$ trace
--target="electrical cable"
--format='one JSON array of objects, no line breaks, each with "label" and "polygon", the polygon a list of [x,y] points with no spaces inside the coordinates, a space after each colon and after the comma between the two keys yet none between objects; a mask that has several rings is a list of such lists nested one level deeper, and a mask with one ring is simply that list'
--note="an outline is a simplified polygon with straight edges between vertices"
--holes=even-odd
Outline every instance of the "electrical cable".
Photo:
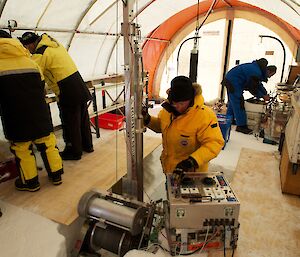
[{"label": "electrical cable", "polygon": [[179,66],[179,57],[181,49],[184,43],[185,43],[190,40],[197,38],[202,38],[198,36],[199,37],[191,37],[184,40],[181,44],[178,51],[177,56],[177,74],[178,76]]},{"label": "electrical cable", "polygon": [[223,236],[224,242],[223,243],[224,257],[226,257],[226,227],[227,226],[223,225],[224,229],[224,234],[223,232],[224,238]]},{"label": "electrical cable", "polygon": [[145,188],[143,191],[147,197],[150,202],[152,200],[148,194],[145,190]]},{"label": "electrical cable", "polygon": [[196,31],[199,26],[199,0],[198,0],[197,5],[197,16],[196,27]]},{"label": "electrical cable", "polygon": [[199,31],[200,29],[203,25],[211,13],[217,2],[218,1],[220,0],[214,0],[214,3],[213,1],[210,7],[206,14],[204,19],[199,27],[195,29]]},{"label": "electrical cable", "polygon": [[232,253],[231,257],[234,257],[235,249],[234,245],[233,247],[232,245]]},{"label": "electrical cable", "polygon": [[167,238],[161,231],[160,233],[166,240]]},{"label": "electrical cable", "polygon": [[197,21],[196,25],[195,34],[197,36],[191,37],[183,41],[180,46],[177,55],[177,74],[178,76],[179,66],[179,56],[182,45],[187,42],[187,41],[192,39],[197,40],[195,39],[202,38],[198,36],[198,34],[200,29],[203,25],[209,16],[218,0],[214,0],[211,5],[209,9],[206,14],[204,19],[200,25],[201,26],[198,26],[199,18],[199,2],[198,0],[197,9]]},{"label": "electrical cable", "polygon": [[204,248],[207,244],[209,242],[217,235],[218,230],[216,228],[216,230],[212,236],[211,235],[211,239],[210,237],[206,242],[204,240],[202,247],[200,247],[193,251],[188,253],[184,253],[180,255],[184,256],[188,256],[199,252],[199,251],[203,251],[201,250],[203,246],[203,250]]},{"label": "electrical cable", "polygon": [[[207,240],[209,230],[209,226],[208,226],[205,238],[204,242],[208,241]],[[199,252],[199,254],[202,252],[206,244],[207,243],[203,243],[203,244]]]},{"label": "electrical cable", "polygon": [[161,249],[169,253],[170,253],[170,251],[162,246],[163,245],[157,244]]},{"label": "electrical cable", "polygon": [[233,239],[233,241],[231,241],[232,249],[232,253],[231,257],[234,257],[235,247],[236,238],[235,235],[235,228],[230,225],[231,235],[231,236]]}]

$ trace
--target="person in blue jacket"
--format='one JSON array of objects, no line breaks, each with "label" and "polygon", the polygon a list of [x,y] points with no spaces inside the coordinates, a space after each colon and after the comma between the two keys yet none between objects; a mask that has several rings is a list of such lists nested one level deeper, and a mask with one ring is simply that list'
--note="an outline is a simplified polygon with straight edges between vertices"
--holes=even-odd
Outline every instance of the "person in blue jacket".
[{"label": "person in blue jacket", "polygon": [[269,78],[275,74],[277,69],[275,65],[268,66],[268,61],[264,58],[260,58],[262,59],[255,60],[251,63],[246,63],[236,66],[227,72],[224,79],[222,83],[227,89],[228,98],[227,115],[234,117],[237,126],[235,131],[241,132],[245,134],[249,134],[253,132],[247,125],[247,119],[246,112],[244,106],[244,101],[243,92],[248,91],[254,96],[258,98],[262,98],[266,101],[269,101],[270,98],[267,92],[262,83],[263,82],[267,82],[268,78]]}]

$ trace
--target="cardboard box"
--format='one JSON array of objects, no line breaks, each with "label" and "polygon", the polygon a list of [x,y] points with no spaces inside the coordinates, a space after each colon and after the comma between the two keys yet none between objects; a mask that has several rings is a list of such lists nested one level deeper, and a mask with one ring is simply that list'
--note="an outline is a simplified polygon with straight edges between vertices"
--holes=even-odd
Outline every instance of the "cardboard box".
[{"label": "cardboard box", "polygon": [[299,165],[293,165],[292,161],[290,163],[287,145],[286,141],[285,140],[283,147],[281,156],[280,167],[281,188],[283,193],[287,193],[291,194],[300,195],[300,163],[297,164]]},{"label": "cardboard box", "polygon": [[244,103],[246,112],[263,113],[267,112],[266,111],[266,104],[260,103],[253,103],[247,101],[247,99]]}]

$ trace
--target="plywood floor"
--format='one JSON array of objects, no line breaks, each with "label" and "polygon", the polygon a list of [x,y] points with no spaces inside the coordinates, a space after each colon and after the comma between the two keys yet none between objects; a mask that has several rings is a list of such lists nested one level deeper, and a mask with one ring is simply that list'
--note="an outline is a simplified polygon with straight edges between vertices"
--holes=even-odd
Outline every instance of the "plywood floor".
[{"label": "plywood floor", "polygon": [[[63,184],[59,186],[53,186],[48,180],[45,170],[40,171],[39,178],[41,185],[41,190],[33,193],[27,192],[20,192],[14,189],[13,179],[1,184],[0,185],[0,199],[11,204],[30,211],[62,224],[69,225],[78,217],[77,210],[77,205],[81,196],[87,191],[93,188],[97,188],[107,190],[126,173],[126,149],[125,136],[124,131],[114,133],[94,141],[95,152],[88,154],[84,154],[81,160],[77,161],[65,161],[64,165]],[[162,138],[144,135],[144,157],[151,152],[161,143]]]}]

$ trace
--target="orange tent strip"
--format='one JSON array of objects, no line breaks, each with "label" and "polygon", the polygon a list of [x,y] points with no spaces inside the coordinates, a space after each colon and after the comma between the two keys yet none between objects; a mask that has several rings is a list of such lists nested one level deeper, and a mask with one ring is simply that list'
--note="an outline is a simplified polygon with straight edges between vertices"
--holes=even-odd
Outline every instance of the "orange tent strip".
[{"label": "orange tent strip", "polygon": [[[143,52],[144,68],[149,74],[149,98],[158,97],[159,89],[159,85],[154,85],[154,79],[157,68],[161,60],[161,57],[163,53],[168,46],[168,42],[164,42],[153,40],[147,40],[143,46]],[[170,41],[178,31],[197,17],[197,5],[193,5],[172,16],[153,31],[149,34],[148,38],[156,38],[165,40]],[[230,1],[226,1],[234,7],[244,7],[254,9],[260,12],[264,12],[266,16],[271,16],[276,17],[277,22],[283,24],[290,32],[297,41],[300,42],[300,30],[292,26],[286,22],[272,14],[262,9],[239,1],[234,0]],[[207,1],[199,3],[199,15],[203,15],[207,12],[210,7],[212,0]],[[219,1],[214,10],[220,9],[228,6],[228,4],[223,1]]]}]

